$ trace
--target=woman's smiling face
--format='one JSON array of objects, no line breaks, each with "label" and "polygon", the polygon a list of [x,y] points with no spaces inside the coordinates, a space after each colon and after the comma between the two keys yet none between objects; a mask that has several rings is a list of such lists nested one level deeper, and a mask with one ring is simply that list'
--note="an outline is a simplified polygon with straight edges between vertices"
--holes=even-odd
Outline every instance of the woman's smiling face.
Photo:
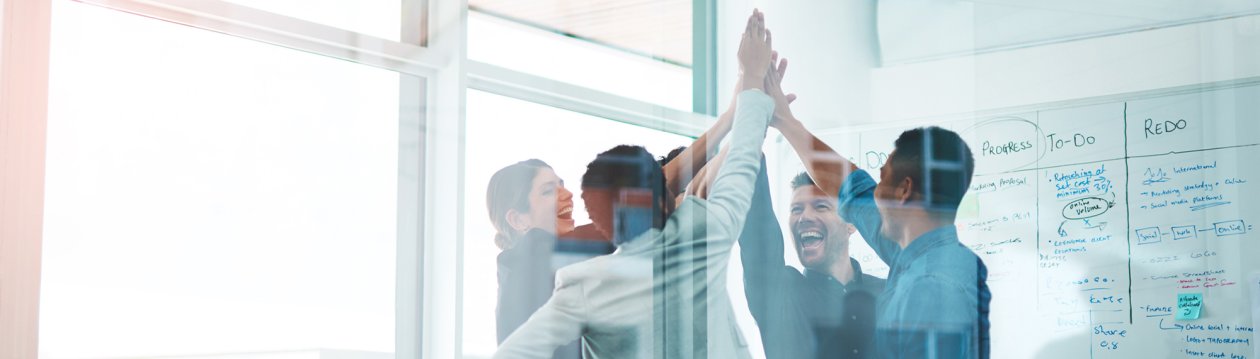
[{"label": "woman's smiling face", "polygon": [[555,234],[562,234],[570,232],[574,229],[575,223],[571,215],[573,207],[573,194],[564,187],[564,183],[551,168],[539,168],[533,180],[529,197],[530,215],[529,215],[531,226]]}]

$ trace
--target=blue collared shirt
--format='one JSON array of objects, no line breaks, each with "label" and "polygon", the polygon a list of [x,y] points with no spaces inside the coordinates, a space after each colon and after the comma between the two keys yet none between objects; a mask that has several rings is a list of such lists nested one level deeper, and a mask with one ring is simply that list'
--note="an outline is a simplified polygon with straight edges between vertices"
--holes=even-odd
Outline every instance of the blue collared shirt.
[{"label": "blue collared shirt", "polygon": [[858,170],[849,175],[839,195],[841,217],[856,227],[866,241],[890,268],[886,287],[876,302],[876,350],[882,358],[987,358],[989,350],[989,330],[988,311],[991,295],[986,283],[987,269],[979,257],[960,243],[954,226],[944,226],[925,233],[903,249],[898,244],[881,233],[883,219],[875,206],[874,191],[876,183],[866,171]]}]

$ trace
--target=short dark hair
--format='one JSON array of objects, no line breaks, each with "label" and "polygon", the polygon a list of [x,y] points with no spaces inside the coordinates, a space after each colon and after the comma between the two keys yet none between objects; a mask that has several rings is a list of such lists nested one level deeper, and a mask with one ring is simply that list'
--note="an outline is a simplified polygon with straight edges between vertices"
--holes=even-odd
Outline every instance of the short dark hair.
[{"label": "short dark hair", "polygon": [[955,132],[936,126],[917,128],[905,131],[894,142],[895,152],[888,160],[892,170],[891,179],[898,180],[909,177],[916,187],[911,190],[924,196],[925,205],[931,208],[955,212],[970,185],[974,169],[974,159],[971,151],[963,139]]},{"label": "short dark hair", "polygon": [[816,186],[816,184],[806,171],[802,171],[793,178],[791,182],[791,189],[795,190],[805,186]]},{"label": "short dark hair", "polygon": [[663,167],[676,158],[684,151],[686,150],[686,146],[680,146],[670,151],[667,155],[662,157],[657,161],[659,165]]},{"label": "short dark hair", "polygon": [[668,203],[665,194],[665,178],[661,167],[654,159],[651,153],[641,146],[623,145],[618,145],[598,155],[588,166],[581,183],[582,188],[626,189],[650,189],[653,198],[652,213],[653,228],[663,228],[665,220],[664,204]]}]

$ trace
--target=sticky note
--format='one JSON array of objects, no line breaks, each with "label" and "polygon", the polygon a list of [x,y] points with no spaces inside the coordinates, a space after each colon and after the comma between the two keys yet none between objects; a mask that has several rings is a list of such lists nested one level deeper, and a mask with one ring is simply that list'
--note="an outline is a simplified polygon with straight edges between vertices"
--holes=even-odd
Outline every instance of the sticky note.
[{"label": "sticky note", "polygon": [[1176,320],[1192,320],[1199,319],[1203,304],[1201,293],[1182,293],[1178,295]]}]

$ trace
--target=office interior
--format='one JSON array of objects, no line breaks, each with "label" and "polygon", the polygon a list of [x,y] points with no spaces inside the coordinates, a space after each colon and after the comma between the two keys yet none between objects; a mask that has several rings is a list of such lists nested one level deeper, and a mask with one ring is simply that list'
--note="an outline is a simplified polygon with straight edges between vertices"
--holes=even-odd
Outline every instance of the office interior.
[{"label": "office interior", "polygon": [[[831,1],[695,0],[359,0],[0,0],[0,330],[0,356],[15,358],[490,358],[495,354],[496,233],[486,215],[486,186],[495,170],[530,157],[545,160],[576,196],[588,161],[615,144],[638,144],[658,156],[690,143],[716,120],[736,95],[739,40],[752,9],[764,12],[777,55],[790,61],[782,88],[798,96],[790,107],[803,124],[861,169],[878,172],[903,129],[942,126],[962,134],[977,157],[977,173],[958,221],[960,240],[990,266],[994,358],[1260,356],[1252,327],[1260,314],[1260,239],[1250,227],[1260,219],[1249,159],[1260,150],[1260,3],[1244,0],[1162,1],[882,0]],[[777,220],[786,223],[793,176],[805,169],[791,146],[772,128],[763,146]],[[1102,204],[1095,217],[1074,216],[1055,193],[1056,175],[1108,170],[1107,187],[1083,199]],[[753,358],[765,358],[757,324],[747,310],[738,253],[727,272],[731,302]],[[850,254],[873,276],[887,276],[888,268],[856,234]],[[1203,295],[1203,319],[1184,320],[1173,314],[1179,294]],[[589,224],[581,199],[571,217]],[[790,248],[783,260],[802,266]]]}]

